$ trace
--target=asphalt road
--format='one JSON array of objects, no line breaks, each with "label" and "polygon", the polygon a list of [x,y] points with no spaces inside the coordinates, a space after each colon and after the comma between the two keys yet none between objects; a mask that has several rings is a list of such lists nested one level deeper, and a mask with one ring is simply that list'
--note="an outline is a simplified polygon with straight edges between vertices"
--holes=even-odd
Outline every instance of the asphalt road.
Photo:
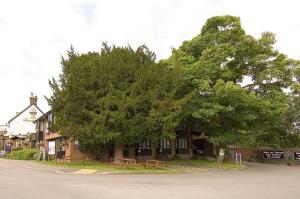
[{"label": "asphalt road", "polygon": [[192,174],[142,175],[67,175],[29,169],[24,168],[12,161],[0,159],[0,198],[3,199],[117,199],[175,199],[259,199],[300,199],[300,166],[289,167],[284,165],[265,165],[259,164],[251,165],[248,169],[244,170],[209,171]]}]

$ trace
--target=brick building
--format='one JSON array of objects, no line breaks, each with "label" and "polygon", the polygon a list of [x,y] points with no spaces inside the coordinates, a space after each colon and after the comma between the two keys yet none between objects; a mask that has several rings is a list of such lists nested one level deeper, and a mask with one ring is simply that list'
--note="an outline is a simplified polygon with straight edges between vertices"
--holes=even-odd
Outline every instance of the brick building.
[{"label": "brick building", "polygon": [[35,120],[36,128],[36,145],[41,149],[45,149],[51,159],[60,159],[68,157],[72,160],[83,160],[87,158],[104,161],[112,161],[117,157],[133,158],[139,160],[156,159],[167,160],[176,156],[182,159],[190,159],[196,156],[213,156],[214,154],[213,145],[207,141],[207,136],[202,134],[195,128],[190,128],[184,127],[176,129],[176,137],[172,139],[168,138],[162,138],[155,143],[149,140],[145,140],[140,143],[128,145],[129,144],[120,144],[112,143],[108,144],[103,149],[103,145],[100,151],[96,149],[93,153],[86,154],[80,151],[80,144],[77,140],[73,140],[70,138],[65,137],[56,132],[49,131],[49,124],[55,121],[55,117],[51,110]]},{"label": "brick building", "polygon": [[57,159],[64,159],[65,157],[69,157],[70,159],[75,161],[78,160],[82,160],[88,157],[88,155],[84,153],[82,153],[79,149],[79,145],[78,141],[68,138],[50,130],[49,129],[50,124],[55,121],[54,113],[53,115],[52,111],[49,111],[34,121],[36,125],[36,138],[37,142],[36,144],[39,149],[45,149],[46,153],[48,153],[50,159],[54,160]]}]

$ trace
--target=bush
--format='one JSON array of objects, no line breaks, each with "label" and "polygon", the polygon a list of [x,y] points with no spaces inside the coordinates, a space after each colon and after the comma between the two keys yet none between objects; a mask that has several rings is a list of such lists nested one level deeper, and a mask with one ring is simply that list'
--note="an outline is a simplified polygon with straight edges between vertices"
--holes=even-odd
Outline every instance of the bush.
[{"label": "bush", "polygon": [[12,151],[16,151],[23,150],[23,147],[15,147],[17,148],[12,148]]},{"label": "bush", "polygon": [[170,160],[181,160],[181,158],[178,154],[174,154],[171,158]]},{"label": "bush", "polygon": [[35,159],[32,157],[36,156],[35,154],[39,153],[39,150],[35,149],[25,149],[27,150],[12,151],[9,155],[5,156],[10,159],[19,160],[31,160]]}]

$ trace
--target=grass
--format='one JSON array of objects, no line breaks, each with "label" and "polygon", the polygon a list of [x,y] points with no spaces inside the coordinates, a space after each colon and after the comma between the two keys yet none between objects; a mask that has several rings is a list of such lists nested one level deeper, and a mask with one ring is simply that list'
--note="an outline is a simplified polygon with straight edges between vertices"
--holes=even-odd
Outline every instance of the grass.
[{"label": "grass", "polygon": [[244,169],[247,167],[244,165],[236,165],[235,163],[227,162],[223,163],[219,163],[214,161],[204,160],[175,160],[166,162],[166,167],[154,169],[155,168],[145,168],[142,166],[130,166],[127,168],[121,168],[117,166],[111,165],[110,163],[98,162],[89,162],[84,164],[83,162],[70,162],[66,163],[60,162],[56,163],[55,161],[48,161],[44,162],[40,161],[33,161],[45,165],[53,166],[57,166],[69,168],[74,169],[85,169],[96,170],[102,172],[112,173],[131,174],[172,174],[177,173],[194,172],[195,167],[196,168],[208,170],[206,169]]},{"label": "grass", "polygon": [[208,169],[244,169],[247,167],[244,165],[237,165],[236,163],[230,162],[219,163],[219,162],[202,159],[198,160],[177,160],[169,161],[168,164],[173,165],[181,166],[192,167]]},{"label": "grass", "polygon": [[65,163],[61,162],[56,163],[55,161],[45,161],[47,162],[39,161],[33,161],[35,162],[46,165],[63,167],[75,169],[89,169],[94,170],[111,173],[120,173],[145,174],[149,173],[150,174],[167,174],[176,173],[177,171],[173,169],[167,168],[156,168],[158,169],[150,168],[145,168],[142,166],[130,166],[127,168],[121,168],[117,166],[111,165],[110,163],[98,162],[90,162],[83,164],[85,163],[79,162],[69,162]]}]

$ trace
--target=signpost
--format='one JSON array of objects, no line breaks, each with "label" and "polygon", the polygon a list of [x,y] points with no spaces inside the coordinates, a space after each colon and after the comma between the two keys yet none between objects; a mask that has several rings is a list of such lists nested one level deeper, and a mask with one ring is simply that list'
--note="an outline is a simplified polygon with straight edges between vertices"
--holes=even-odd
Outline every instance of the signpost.
[{"label": "signpost", "polygon": [[300,152],[296,152],[295,150],[294,155],[295,160],[300,160]]},{"label": "signpost", "polygon": [[267,160],[284,160],[284,151],[263,151],[263,158]]}]

